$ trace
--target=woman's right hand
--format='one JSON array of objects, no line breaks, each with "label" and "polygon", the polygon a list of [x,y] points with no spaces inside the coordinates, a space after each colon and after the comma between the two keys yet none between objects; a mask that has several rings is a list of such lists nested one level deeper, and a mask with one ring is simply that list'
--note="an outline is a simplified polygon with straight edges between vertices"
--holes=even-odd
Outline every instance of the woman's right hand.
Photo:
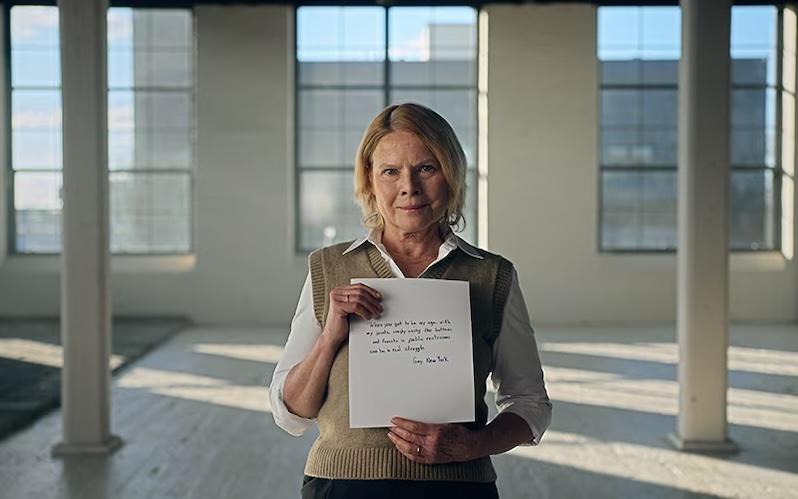
[{"label": "woman's right hand", "polygon": [[329,339],[338,344],[342,343],[347,339],[349,331],[348,315],[355,314],[367,320],[379,317],[383,310],[381,303],[381,294],[376,290],[363,284],[359,283],[335,288],[330,291],[330,303],[323,335],[327,335]]}]

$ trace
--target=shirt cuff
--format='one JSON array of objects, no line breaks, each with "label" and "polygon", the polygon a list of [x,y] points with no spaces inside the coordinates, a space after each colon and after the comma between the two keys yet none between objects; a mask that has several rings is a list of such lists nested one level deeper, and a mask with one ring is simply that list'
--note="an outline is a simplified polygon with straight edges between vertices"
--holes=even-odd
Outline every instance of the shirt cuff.
[{"label": "shirt cuff", "polygon": [[545,431],[549,426],[551,419],[551,402],[516,400],[504,402],[499,409],[499,414],[504,413],[511,413],[520,417],[527,423],[533,435],[532,439],[526,442],[521,443],[522,446],[534,446],[539,444]]},{"label": "shirt cuff", "polygon": [[270,403],[273,417],[276,424],[288,433],[294,436],[302,436],[314,423],[314,419],[303,418],[290,412],[284,402],[283,395],[283,391],[285,379],[285,374],[281,375],[275,375],[269,390]]}]

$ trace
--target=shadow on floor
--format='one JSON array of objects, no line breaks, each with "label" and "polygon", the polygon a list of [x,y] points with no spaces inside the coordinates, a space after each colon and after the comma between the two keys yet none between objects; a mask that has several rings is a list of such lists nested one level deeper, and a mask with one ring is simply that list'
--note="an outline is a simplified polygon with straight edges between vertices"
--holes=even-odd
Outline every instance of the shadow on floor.
[{"label": "shadow on floor", "polygon": [[[56,318],[34,319],[0,318],[0,440],[9,435],[31,424],[44,414],[60,405],[60,321]],[[112,354],[119,357],[120,363],[113,368],[115,373],[154,348],[190,324],[185,318],[166,317],[162,318],[117,318],[113,319]]]}]

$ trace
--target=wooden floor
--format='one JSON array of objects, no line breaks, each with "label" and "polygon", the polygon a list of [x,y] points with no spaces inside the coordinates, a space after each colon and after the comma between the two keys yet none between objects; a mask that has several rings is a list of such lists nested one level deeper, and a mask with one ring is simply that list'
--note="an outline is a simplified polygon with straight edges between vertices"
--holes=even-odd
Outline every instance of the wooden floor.
[{"label": "wooden floor", "polygon": [[[556,329],[540,328],[538,332],[548,385],[554,402],[554,421],[541,446],[519,448],[495,459],[502,498],[672,498],[705,497],[798,498],[798,326],[746,326],[733,329],[730,362],[729,422],[731,436],[742,449],[736,456],[720,457],[679,453],[664,440],[675,424],[677,386],[675,382],[676,347],[672,328]],[[0,497],[6,499],[43,498],[298,498],[304,458],[315,435],[294,438],[277,429],[269,412],[266,387],[284,340],[284,330],[194,329],[185,331],[116,376],[113,391],[113,429],[127,443],[109,457],[52,459],[49,451],[61,436],[60,412],[48,415],[30,428],[0,442]]]}]

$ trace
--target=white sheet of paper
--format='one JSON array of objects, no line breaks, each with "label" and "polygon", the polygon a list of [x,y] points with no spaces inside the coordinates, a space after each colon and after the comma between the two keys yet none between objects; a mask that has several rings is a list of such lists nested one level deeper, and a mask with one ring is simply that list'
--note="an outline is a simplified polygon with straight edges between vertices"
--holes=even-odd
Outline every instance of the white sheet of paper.
[{"label": "white sheet of paper", "polygon": [[352,279],[352,283],[363,283],[382,293],[384,313],[377,319],[368,321],[350,315],[349,358],[349,383],[350,427],[355,428],[391,426],[390,419],[395,416],[431,423],[470,422],[475,420],[471,324],[469,283],[464,281],[429,279]]}]

